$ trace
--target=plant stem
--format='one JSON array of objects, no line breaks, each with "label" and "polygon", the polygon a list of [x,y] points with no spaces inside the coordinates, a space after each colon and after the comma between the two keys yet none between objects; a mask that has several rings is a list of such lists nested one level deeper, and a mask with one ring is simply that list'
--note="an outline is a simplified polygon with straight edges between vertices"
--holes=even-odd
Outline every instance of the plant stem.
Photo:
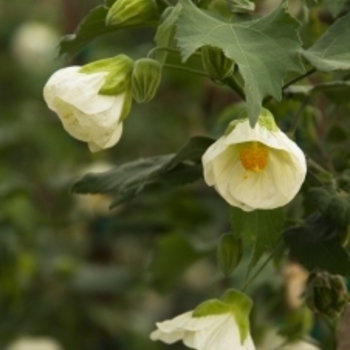
[{"label": "plant stem", "polygon": [[[295,78],[288,82],[282,87],[282,91],[283,91],[287,88],[300,80],[301,80],[311,75],[317,71],[315,68],[312,68],[305,73]],[[263,100],[263,104],[265,104],[269,102],[272,98],[270,95]]]},{"label": "plant stem", "polygon": [[244,100],[245,100],[245,95],[243,90],[242,87],[241,87],[233,76],[231,76],[229,77],[224,79],[223,82],[223,83],[227,85],[233,90]]},{"label": "plant stem", "polygon": [[[171,53],[180,54],[180,51],[178,49],[167,47],[155,47],[148,52],[147,57],[148,58],[152,58],[156,52],[161,51],[163,51]],[[199,56],[202,54],[199,52],[195,52],[191,55],[194,56]]]},{"label": "plant stem", "polygon": [[274,255],[278,250],[282,241],[281,242],[281,238],[268,257],[261,265],[252,277],[247,280],[244,284],[242,288],[242,291],[245,292],[246,290],[255,279],[262,271],[272,259]]},{"label": "plant stem", "polygon": [[294,117],[294,119],[289,132],[287,133],[291,136],[295,136],[294,135],[296,131],[297,127],[300,117],[302,114],[310,99],[310,97],[308,96],[306,96],[303,101]]},{"label": "plant stem", "polygon": [[311,75],[317,71],[315,70],[317,69],[313,68],[309,70],[304,74],[299,76],[293,79],[287,83],[282,87],[282,90],[284,90],[298,81],[303,79]]},{"label": "plant stem", "polygon": [[155,53],[159,51],[163,51],[175,53],[179,53],[179,50],[167,47],[156,47],[152,49],[148,52],[147,57],[151,59],[154,54]]},{"label": "plant stem", "polygon": [[307,162],[308,166],[314,169],[319,172],[324,174],[328,176],[332,176],[332,174],[321,166],[315,161],[309,157],[307,157]]},{"label": "plant stem", "polygon": [[210,77],[205,72],[189,68],[175,65],[169,64],[164,64],[164,66],[168,68],[180,70],[188,72],[199,75],[207,77]]}]

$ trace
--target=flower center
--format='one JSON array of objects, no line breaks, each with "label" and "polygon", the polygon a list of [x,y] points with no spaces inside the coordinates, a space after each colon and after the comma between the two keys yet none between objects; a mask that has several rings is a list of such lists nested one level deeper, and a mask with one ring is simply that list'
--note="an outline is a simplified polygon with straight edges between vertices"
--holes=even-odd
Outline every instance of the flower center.
[{"label": "flower center", "polygon": [[246,170],[251,171],[257,173],[265,168],[268,160],[268,147],[261,143],[256,141],[254,141],[246,144],[240,151],[239,158],[243,166]]}]

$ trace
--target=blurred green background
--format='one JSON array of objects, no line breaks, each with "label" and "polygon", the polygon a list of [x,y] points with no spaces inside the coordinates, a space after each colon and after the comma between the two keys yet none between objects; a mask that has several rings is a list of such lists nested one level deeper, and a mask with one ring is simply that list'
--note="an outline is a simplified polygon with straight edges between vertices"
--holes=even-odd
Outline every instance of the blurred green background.
[{"label": "blurred green background", "polygon": [[[230,280],[225,280],[217,268],[215,251],[218,237],[229,230],[227,205],[203,181],[177,189],[161,188],[146,192],[132,201],[108,211],[109,199],[101,196],[79,196],[69,194],[69,188],[74,180],[88,171],[103,171],[114,165],[139,158],[176,152],[192,135],[220,136],[229,120],[236,116],[240,105],[239,98],[228,89],[214,84],[210,80],[169,69],[164,71],[160,88],[154,100],[146,105],[134,105],[125,123],[122,139],[114,148],[95,154],[90,153],[86,145],[72,138],[64,131],[58,118],[46,106],[42,97],[43,85],[54,71],[68,64],[80,65],[124,52],[134,59],[144,57],[153,46],[154,29],[135,29],[107,35],[95,41],[71,60],[56,57],[56,47],[61,35],[72,33],[89,10],[102,2],[97,0],[0,0],[0,207],[0,349],[6,349],[11,342],[22,337],[49,337],[57,340],[65,350],[104,350],[185,348],[181,343],[169,346],[149,340],[149,334],[155,327],[156,322],[194,308],[200,302],[219,295],[228,287],[241,287],[246,261]],[[336,109],[339,117],[328,126],[326,119],[317,118],[327,103],[330,115],[334,106],[322,97],[304,113],[311,117],[303,120],[302,131],[298,135],[304,148],[318,160],[327,162],[329,150],[336,157],[341,133],[343,140],[349,140],[349,131],[341,117],[347,114],[349,106],[342,99],[343,109]],[[256,281],[251,292],[256,302],[253,325],[256,338],[266,323],[267,315],[280,322],[281,310],[285,307],[282,281],[270,267]],[[311,13],[308,30],[302,33],[307,46],[333,21],[328,11],[323,11],[322,4]],[[270,106],[282,126],[288,126],[300,103],[297,99],[289,98],[280,104],[272,102]],[[298,197],[288,213],[298,219],[303,215]],[[350,159],[348,141],[339,157],[339,169],[345,168],[344,159]],[[323,152],[314,149],[312,134],[319,142],[330,141]],[[300,0],[294,0],[295,12],[301,19],[304,15]],[[266,1],[264,12],[276,5],[276,1]],[[315,82],[322,82],[328,78],[316,78]]]},{"label": "blurred green background", "polygon": [[193,135],[205,134],[212,124],[215,114],[235,99],[229,90],[216,88],[211,82],[176,71],[169,70],[164,73],[161,87],[155,99],[150,104],[139,106],[135,104],[125,124],[122,140],[115,148],[91,155],[86,145],[72,138],[64,131],[58,118],[46,106],[42,97],[42,88],[52,73],[67,64],[82,64],[124,52],[134,58],[144,57],[153,46],[154,29],[122,31],[95,41],[71,61],[56,57],[56,46],[61,35],[71,33],[90,9],[101,3],[96,0],[0,0],[0,150],[1,154],[0,175],[0,348],[5,348],[11,341],[24,336],[52,337],[62,344],[63,349],[151,349],[166,347],[148,340],[149,334],[155,327],[155,322],[192,308],[199,302],[213,295],[213,290],[224,288],[214,283],[220,276],[216,269],[214,249],[218,235],[228,230],[226,205],[201,182],[183,188],[154,190],[112,211],[108,211],[109,198],[71,195],[68,190],[73,180],[89,170],[100,171],[132,159],[175,152]]}]

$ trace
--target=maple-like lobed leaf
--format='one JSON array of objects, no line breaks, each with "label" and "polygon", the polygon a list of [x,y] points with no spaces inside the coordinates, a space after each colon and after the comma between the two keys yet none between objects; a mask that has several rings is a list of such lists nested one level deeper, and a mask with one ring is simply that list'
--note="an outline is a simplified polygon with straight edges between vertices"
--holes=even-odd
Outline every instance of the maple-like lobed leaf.
[{"label": "maple-like lobed leaf", "polygon": [[304,69],[300,59],[301,42],[297,30],[300,24],[288,14],[285,1],[273,12],[266,16],[255,20],[239,21],[232,23],[212,16],[207,12],[200,10],[189,0],[180,0],[183,8],[176,24],[176,40],[181,51],[184,62],[199,48],[206,45],[221,48],[227,57],[235,61],[244,80],[245,84],[244,89],[246,97],[248,113],[251,125],[254,126],[260,113],[264,96],[270,95],[280,100],[283,81],[284,77],[288,71],[303,72]]},{"label": "maple-like lobed leaf", "polygon": [[328,72],[339,70],[350,70],[350,12],[348,14],[340,18],[330,27],[328,29],[315,44],[306,50],[302,51],[303,56],[317,69],[321,71]]}]

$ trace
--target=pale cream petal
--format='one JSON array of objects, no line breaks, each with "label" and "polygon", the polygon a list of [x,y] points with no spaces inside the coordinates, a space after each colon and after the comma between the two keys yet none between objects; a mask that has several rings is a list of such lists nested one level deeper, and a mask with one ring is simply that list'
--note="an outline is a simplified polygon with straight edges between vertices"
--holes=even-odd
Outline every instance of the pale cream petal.
[{"label": "pale cream petal", "polygon": [[57,96],[56,90],[56,86],[66,80],[73,76],[79,71],[80,67],[81,66],[69,66],[71,67],[64,68],[57,71],[51,76],[44,87],[43,92],[44,99],[48,106],[51,110],[56,111],[55,102],[55,100]]},{"label": "pale cream petal", "polygon": [[[115,101],[115,96],[98,95],[98,92],[105,82],[106,73],[102,72],[89,74],[79,73],[76,66],[74,69],[65,68],[58,71],[50,78],[44,88],[44,97],[46,101],[52,101],[52,95],[57,97],[80,110],[86,114],[95,114],[111,108]],[[50,102],[49,107],[55,111],[58,112]]]},{"label": "pale cream petal", "polygon": [[297,165],[291,160],[291,154],[286,154],[282,151],[276,151],[274,152],[270,152],[270,156],[271,160],[270,165],[272,169],[273,180],[276,185],[277,189],[285,198],[287,203],[293,199],[300,189],[305,179],[306,172],[302,171],[304,170],[295,166]]},{"label": "pale cream petal", "polygon": [[187,312],[182,314],[170,320],[163,321],[156,324],[160,331],[168,333],[179,330],[184,329],[184,325],[191,319],[193,311],[189,311]]},{"label": "pale cream petal", "polygon": [[230,193],[229,186],[231,181],[231,177],[239,161],[238,158],[238,151],[233,147],[229,147],[217,157],[213,166],[213,171],[214,187],[225,200],[230,204],[236,206],[239,204],[235,198],[231,196],[231,191]]},{"label": "pale cream petal", "polygon": [[[248,334],[248,336],[244,343],[244,350],[256,350],[256,348],[250,334]],[[234,350],[233,348],[232,350]]]},{"label": "pale cream petal", "polygon": [[213,167],[214,163],[219,155],[226,150],[227,146],[222,142],[224,138],[220,138],[206,150],[202,157],[202,161],[204,173],[204,178],[206,183],[210,186],[214,185],[215,183],[215,177],[213,171]]},{"label": "pale cream petal", "polygon": [[56,99],[55,104],[59,106],[60,115],[58,114],[65,130],[72,136],[78,140],[87,142],[91,140],[89,132],[86,128],[82,126],[76,116],[77,110],[73,107],[58,99]]},{"label": "pale cream petal", "polygon": [[271,209],[280,206],[279,197],[281,196],[277,189],[272,177],[268,164],[265,169],[259,173],[246,172],[246,176],[242,178],[242,176],[232,179],[232,184],[230,187],[231,194],[239,201],[255,209]]},{"label": "pale cream petal", "polygon": [[197,332],[196,333],[196,338],[194,344],[194,348],[201,350],[229,350],[233,349],[238,350],[244,350],[244,349],[240,341],[240,337],[238,328],[232,315],[228,314],[227,315],[215,316],[210,316],[215,318],[215,324],[209,328],[206,328]]},{"label": "pale cream petal", "polygon": [[156,330],[150,334],[150,339],[154,341],[158,340],[162,341],[167,344],[171,344],[176,342],[180,340],[184,337],[184,333],[186,333],[182,330],[178,331],[175,331],[168,333],[163,332],[158,329]]},{"label": "pale cream petal", "polygon": [[93,139],[89,144],[89,148],[91,152],[95,152],[99,151],[103,149],[109,148],[113,146],[120,140],[122,133],[123,128],[122,123],[121,123],[116,126],[115,126],[113,131],[109,130],[106,130],[104,134],[95,134],[91,135]]},{"label": "pale cream petal", "polygon": [[267,145],[274,148],[279,148],[279,144],[275,137],[276,132],[272,132],[263,127],[257,123],[255,127],[251,128],[248,120],[237,124],[235,128],[225,139],[225,143],[228,145],[243,143],[253,141],[258,141]]}]

